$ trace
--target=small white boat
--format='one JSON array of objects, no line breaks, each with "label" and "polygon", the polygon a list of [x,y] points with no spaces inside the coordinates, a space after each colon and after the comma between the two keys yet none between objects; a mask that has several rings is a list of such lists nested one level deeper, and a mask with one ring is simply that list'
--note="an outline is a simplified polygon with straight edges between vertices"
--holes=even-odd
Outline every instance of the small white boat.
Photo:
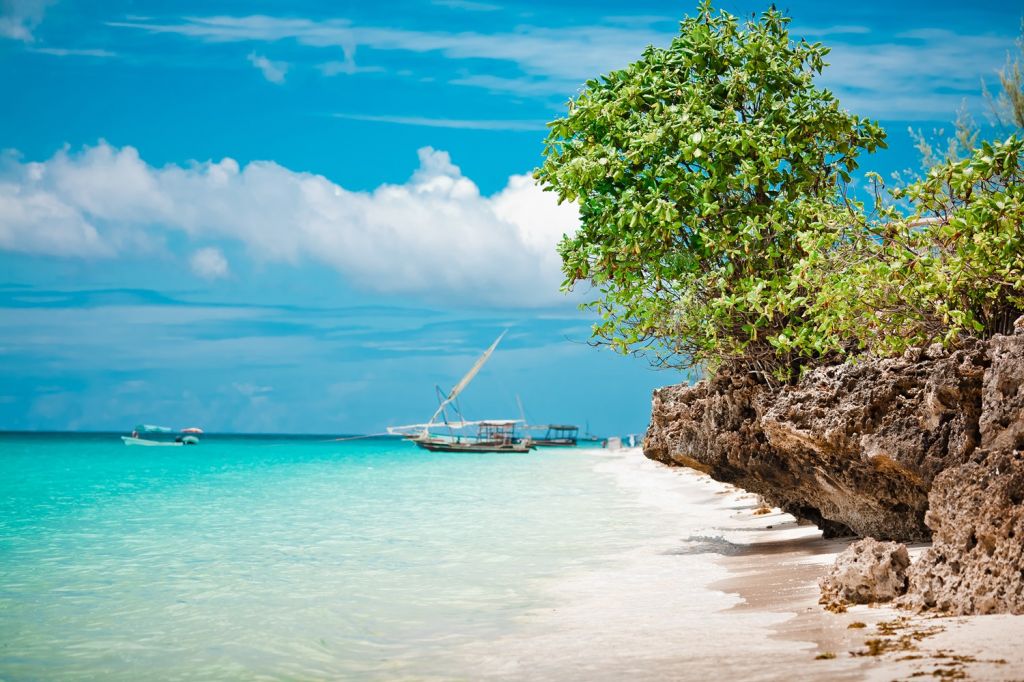
[{"label": "small white boat", "polygon": [[[203,433],[201,429],[193,427],[182,430],[181,434],[172,439],[153,437],[160,435],[169,436],[174,431],[169,427],[141,424],[135,427],[131,435],[121,437],[124,444],[130,446],[172,446],[195,445],[199,442],[198,435]],[[143,437],[145,435],[152,437]]]}]

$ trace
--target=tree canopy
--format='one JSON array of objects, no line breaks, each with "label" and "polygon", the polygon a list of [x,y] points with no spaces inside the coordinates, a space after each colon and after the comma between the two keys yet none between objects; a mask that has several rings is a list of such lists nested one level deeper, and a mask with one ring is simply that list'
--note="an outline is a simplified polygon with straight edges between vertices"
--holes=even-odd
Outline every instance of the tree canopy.
[{"label": "tree canopy", "polygon": [[826,344],[795,345],[813,334],[804,321],[805,291],[793,277],[797,264],[827,243],[849,210],[843,191],[860,153],[885,145],[879,125],[843,111],[831,93],[814,85],[813,77],[823,69],[827,47],[789,39],[788,17],[773,9],[746,23],[705,3],[696,16],[682,21],[680,35],[666,48],[649,47],[637,62],[586,84],[586,89],[569,104],[569,115],[551,124],[545,162],[535,175],[564,200],[579,202],[581,229],[560,244],[567,286],[590,280],[601,293],[591,305],[603,315],[594,336],[622,350],[651,349],[661,362],[683,366],[738,361],[767,371],[784,370],[803,356],[829,352]]},{"label": "tree canopy", "polygon": [[[773,8],[744,22],[704,1],[667,48],[649,47],[636,62],[592,81],[568,105],[568,114],[550,124],[544,162],[534,175],[548,189],[580,206],[580,229],[560,243],[566,289],[588,282],[597,294],[586,305],[600,313],[593,338],[622,352],[649,352],[660,365],[714,369],[724,364],[768,379],[792,380],[806,367],[864,349],[895,352],[907,345],[991,330],[1021,306],[1020,145],[1015,138],[980,149],[970,160],[940,163],[922,182],[896,191],[889,204],[902,202],[903,212],[891,206],[872,218],[847,192],[860,155],[885,146],[885,134],[876,122],[849,113],[814,80],[826,65],[827,47],[790,38],[788,17]],[[903,336],[881,344],[877,335],[898,330]]]}]

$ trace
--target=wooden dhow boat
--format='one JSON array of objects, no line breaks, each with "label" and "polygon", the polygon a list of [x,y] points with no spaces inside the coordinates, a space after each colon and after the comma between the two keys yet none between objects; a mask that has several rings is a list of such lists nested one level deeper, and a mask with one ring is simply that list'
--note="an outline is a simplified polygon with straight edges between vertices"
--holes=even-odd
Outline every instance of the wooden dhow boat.
[{"label": "wooden dhow boat", "polygon": [[576,447],[578,443],[578,437],[579,427],[574,425],[556,424],[530,426],[529,428],[538,430],[544,429],[545,433],[541,437],[533,439],[533,443],[538,446],[551,447]]},{"label": "wooden dhow boat", "polygon": [[[426,450],[436,452],[456,452],[479,453],[484,452],[507,453],[525,453],[535,447],[531,439],[517,436],[516,427],[522,420],[490,420],[466,421],[462,416],[455,402],[460,393],[465,389],[487,361],[507,332],[502,332],[462,378],[440,401],[440,405],[427,423],[402,426],[388,427],[388,434],[400,435]],[[475,435],[462,435],[462,430],[476,426]],[[451,407],[458,416],[456,420],[449,420],[447,410]]]}]

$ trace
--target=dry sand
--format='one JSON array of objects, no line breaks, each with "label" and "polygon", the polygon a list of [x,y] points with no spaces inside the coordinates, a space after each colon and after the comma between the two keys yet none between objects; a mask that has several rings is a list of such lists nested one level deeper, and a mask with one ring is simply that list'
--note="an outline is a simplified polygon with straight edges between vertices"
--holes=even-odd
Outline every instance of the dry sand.
[{"label": "dry sand", "polygon": [[[737,549],[721,561],[732,577],[713,584],[714,588],[738,595],[744,601],[731,608],[735,611],[751,610],[790,613],[791,617],[776,628],[776,638],[811,643],[815,665],[780,675],[780,679],[810,675],[818,679],[861,679],[873,681],[930,679],[1024,680],[1024,616],[940,617],[914,614],[887,606],[854,606],[840,614],[828,612],[817,603],[819,595],[817,580],[851,541],[842,539],[825,540],[815,528],[797,523],[795,518],[776,509],[760,515],[756,497],[691,470],[683,474],[719,489],[738,503],[729,525],[736,529],[728,534]],[[910,545],[911,558],[916,558],[928,545]]]},{"label": "dry sand", "polygon": [[597,470],[636,492],[637,504],[650,508],[650,522],[664,528],[664,535],[646,539],[629,553],[609,557],[604,568],[558,578],[548,587],[550,606],[528,614],[516,631],[491,642],[479,642],[456,654],[465,663],[463,674],[471,679],[592,680],[871,680],[936,679],[1024,680],[1024,615],[937,619],[912,615],[887,607],[857,606],[837,615],[818,606],[817,579],[850,541],[822,539],[818,531],[777,510],[759,514],[759,498],[689,469],[667,467],[645,459],[638,449],[613,452],[593,451]]}]

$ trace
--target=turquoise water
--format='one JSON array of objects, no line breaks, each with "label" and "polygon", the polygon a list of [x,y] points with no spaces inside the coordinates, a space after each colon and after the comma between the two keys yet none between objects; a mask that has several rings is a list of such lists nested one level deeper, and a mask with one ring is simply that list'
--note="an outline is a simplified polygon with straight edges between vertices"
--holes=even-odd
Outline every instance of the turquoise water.
[{"label": "turquoise water", "polygon": [[543,603],[542,587],[554,577],[600,565],[650,531],[633,495],[596,470],[599,454],[551,449],[525,455],[427,454],[408,443],[384,440],[338,442],[276,438],[207,438],[196,448],[125,448],[115,435],[0,435],[0,679],[196,679],[443,678],[454,674],[449,653],[464,644],[492,639],[516,627],[517,619]]}]

